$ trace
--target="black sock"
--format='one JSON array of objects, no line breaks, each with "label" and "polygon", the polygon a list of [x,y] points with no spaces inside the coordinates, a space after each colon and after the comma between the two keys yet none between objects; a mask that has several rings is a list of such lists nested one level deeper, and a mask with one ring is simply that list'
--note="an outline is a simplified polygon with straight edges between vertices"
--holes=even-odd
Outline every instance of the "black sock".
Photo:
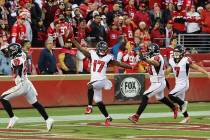
[{"label": "black sock", "polygon": [[176,97],[172,95],[168,95],[168,96],[171,100],[179,105],[181,111],[182,107],[183,103],[184,105],[184,101],[183,101],[178,97]]},{"label": "black sock", "polygon": [[183,114],[183,115],[185,118],[189,116],[187,111],[186,110]]},{"label": "black sock", "polygon": [[164,97],[163,99],[159,100],[159,101],[163,103],[169,107],[173,110],[175,107],[175,106],[168,98]]},{"label": "black sock", "polygon": [[93,88],[89,88],[91,89],[88,89],[88,105],[91,105],[92,107],[93,101],[94,92]]},{"label": "black sock", "polygon": [[96,103],[98,107],[102,114],[106,117],[110,116],[109,115],[103,102],[100,102]]},{"label": "black sock", "polygon": [[14,117],[14,114],[12,110],[12,106],[11,106],[10,102],[4,99],[1,99],[1,102],[4,108],[8,114],[10,118]]},{"label": "black sock", "polygon": [[145,109],[148,103],[148,97],[145,95],[143,95],[141,104],[140,104],[138,109],[136,113],[136,114],[141,115],[142,113]]},{"label": "black sock", "polygon": [[31,105],[35,108],[36,108],[41,115],[44,119],[45,120],[47,120],[49,118],[43,106],[38,102],[35,103]]}]

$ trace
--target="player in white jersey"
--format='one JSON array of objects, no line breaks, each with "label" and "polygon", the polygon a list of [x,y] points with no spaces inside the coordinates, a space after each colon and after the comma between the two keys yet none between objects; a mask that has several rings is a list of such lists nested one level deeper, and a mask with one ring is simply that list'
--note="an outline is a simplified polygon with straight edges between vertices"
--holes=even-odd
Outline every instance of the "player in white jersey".
[{"label": "player in white jersey", "polygon": [[22,50],[21,44],[13,43],[9,45],[8,48],[7,52],[12,59],[11,62],[11,66],[13,70],[15,79],[15,84],[17,85],[13,87],[6,91],[1,95],[0,100],[4,108],[8,114],[10,118],[7,128],[12,128],[18,120],[18,117],[15,116],[13,112],[12,107],[9,101],[13,98],[14,98],[18,96],[25,96],[25,97],[29,104],[31,104],[34,108],[38,109],[37,110],[42,116],[46,122],[48,132],[49,131],[50,131],[53,125],[54,120],[53,119],[48,117],[48,115],[45,110],[43,106],[37,101],[37,92],[30,80],[27,77],[27,66],[26,55]]},{"label": "player in white jersey", "polygon": [[149,98],[155,95],[156,99],[161,102],[168,106],[174,113],[174,117],[176,120],[178,109],[168,98],[164,96],[164,90],[166,86],[166,83],[164,71],[164,60],[161,54],[160,53],[159,47],[157,44],[153,44],[153,43],[148,46],[147,54],[148,53],[146,56],[140,55],[140,59],[150,64],[150,73],[149,71],[150,76],[150,80],[151,84],[150,86],[143,94],[142,100],[136,113],[132,115],[128,118],[131,122],[136,123],[138,122],[139,118],[145,109],[148,103]]},{"label": "player in white jersey", "polygon": [[203,73],[209,77],[210,77],[207,71],[205,70],[201,67],[195,64],[193,64],[191,58],[185,56],[185,50],[183,46],[181,45],[178,45],[174,48],[173,55],[174,56],[169,59],[169,66],[165,72],[166,76],[167,75],[172,71],[175,76],[175,86],[173,90],[169,92],[169,97],[173,102],[178,104],[180,109],[183,114],[184,118],[180,123],[187,123],[191,120],[190,119],[189,115],[187,111],[187,106],[188,102],[186,101],[185,100],[185,94],[189,87],[189,68],[191,68],[198,71]]},{"label": "player in white jersey", "polygon": [[109,64],[115,65],[118,66],[125,68],[132,69],[132,66],[114,60],[113,55],[109,54],[108,51],[108,46],[106,42],[102,41],[98,42],[96,46],[96,51],[94,50],[87,50],[81,47],[79,43],[75,40],[73,40],[73,43],[83,54],[91,59],[91,78],[89,83],[88,84],[88,92],[93,95],[93,98],[96,104],[101,112],[106,118],[105,125],[108,126],[109,126],[112,119],[109,115],[104,104],[102,100],[102,90],[103,88],[107,90],[111,89],[112,85],[111,81],[108,80],[106,76],[106,71]]}]

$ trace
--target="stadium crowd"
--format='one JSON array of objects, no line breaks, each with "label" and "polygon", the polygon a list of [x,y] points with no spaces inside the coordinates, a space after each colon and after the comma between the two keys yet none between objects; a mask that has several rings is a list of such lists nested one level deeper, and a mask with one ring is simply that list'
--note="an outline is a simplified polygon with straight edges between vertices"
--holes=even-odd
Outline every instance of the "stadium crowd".
[{"label": "stadium crowd", "polygon": [[[116,72],[134,73],[137,72],[145,72],[147,67],[147,63],[138,61],[138,54],[141,50],[143,52],[149,43],[152,42],[166,48],[163,54],[166,59],[170,56],[170,52],[177,41],[177,35],[181,33],[198,34],[196,33],[210,34],[210,1],[206,0],[59,0],[5,0],[0,0],[0,37],[1,49],[4,49],[7,44],[16,42],[21,44],[28,57],[28,73],[33,75],[33,69],[36,69],[36,73],[41,74],[56,74],[60,72],[64,74],[85,73],[89,73],[89,60],[80,52],[75,49],[70,39],[73,35],[80,43],[84,47],[94,48],[97,43],[102,40],[106,41],[109,45],[111,52],[118,61],[122,61],[132,65],[138,65],[136,70],[115,69]],[[0,54],[0,75],[6,75],[11,74],[10,64],[10,60],[2,54]],[[43,48],[40,54],[39,61],[37,66],[32,65],[32,53],[30,50],[31,47],[38,48]],[[55,48],[61,48],[61,52],[57,57],[52,49]]]}]

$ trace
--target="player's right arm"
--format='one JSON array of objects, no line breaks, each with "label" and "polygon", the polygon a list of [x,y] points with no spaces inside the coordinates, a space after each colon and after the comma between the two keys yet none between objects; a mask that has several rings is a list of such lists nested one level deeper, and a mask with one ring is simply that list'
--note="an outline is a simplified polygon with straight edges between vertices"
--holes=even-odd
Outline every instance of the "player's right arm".
[{"label": "player's right arm", "polygon": [[156,66],[157,68],[160,64],[159,61],[159,57],[157,56],[156,55],[154,59],[148,58],[141,53],[138,55],[140,56],[140,60],[144,61],[149,64],[152,65]]},{"label": "player's right arm", "polygon": [[91,55],[88,50],[87,50],[84,48],[74,39],[72,42],[76,47],[77,49],[78,47],[79,51],[81,51],[85,56],[90,58],[91,56]]}]

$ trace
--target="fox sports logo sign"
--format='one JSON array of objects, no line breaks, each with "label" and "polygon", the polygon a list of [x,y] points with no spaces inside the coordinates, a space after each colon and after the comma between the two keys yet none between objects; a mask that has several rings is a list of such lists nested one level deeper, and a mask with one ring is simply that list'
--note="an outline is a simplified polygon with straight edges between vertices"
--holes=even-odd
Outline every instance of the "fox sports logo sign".
[{"label": "fox sports logo sign", "polygon": [[129,77],[125,78],[121,83],[120,88],[122,94],[126,97],[134,97],[138,95],[141,89],[141,85],[139,81],[135,78],[131,77]]}]

